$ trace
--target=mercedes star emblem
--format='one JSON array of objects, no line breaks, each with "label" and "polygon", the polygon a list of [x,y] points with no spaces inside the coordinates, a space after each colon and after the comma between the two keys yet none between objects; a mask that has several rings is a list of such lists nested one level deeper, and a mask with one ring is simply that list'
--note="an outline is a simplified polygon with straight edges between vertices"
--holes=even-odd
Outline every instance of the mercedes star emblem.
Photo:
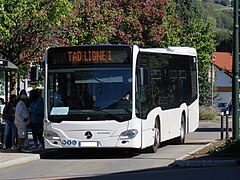
[{"label": "mercedes star emblem", "polygon": [[93,135],[92,134],[90,131],[88,131],[85,133],[85,137],[88,139],[92,138]]}]

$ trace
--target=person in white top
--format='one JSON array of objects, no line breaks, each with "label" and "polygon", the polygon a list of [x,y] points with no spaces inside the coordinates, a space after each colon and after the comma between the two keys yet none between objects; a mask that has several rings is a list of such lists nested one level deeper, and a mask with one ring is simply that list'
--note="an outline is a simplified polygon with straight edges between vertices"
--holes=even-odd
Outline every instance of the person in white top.
[{"label": "person in white top", "polygon": [[29,110],[27,106],[28,102],[29,104],[29,99],[27,95],[23,94],[22,94],[19,101],[16,106],[15,117],[15,124],[17,128],[18,136],[18,151],[23,151],[27,143],[26,142],[28,138],[27,125],[29,122]]}]

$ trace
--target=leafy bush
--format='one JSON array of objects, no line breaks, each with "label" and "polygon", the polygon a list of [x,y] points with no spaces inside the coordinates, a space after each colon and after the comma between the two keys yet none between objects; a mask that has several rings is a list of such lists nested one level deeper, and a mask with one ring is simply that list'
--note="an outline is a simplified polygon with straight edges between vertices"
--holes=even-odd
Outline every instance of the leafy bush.
[{"label": "leafy bush", "polygon": [[209,153],[212,155],[218,156],[235,157],[240,157],[240,139],[235,140],[233,139],[229,139],[221,146],[213,148],[215,149],[209,150]]},{"label": "leafy bush", "polygon": [[218,115],[217,110],[212,107],[200,106],[199,117],[200,120],[216,120],[218,119]]}]

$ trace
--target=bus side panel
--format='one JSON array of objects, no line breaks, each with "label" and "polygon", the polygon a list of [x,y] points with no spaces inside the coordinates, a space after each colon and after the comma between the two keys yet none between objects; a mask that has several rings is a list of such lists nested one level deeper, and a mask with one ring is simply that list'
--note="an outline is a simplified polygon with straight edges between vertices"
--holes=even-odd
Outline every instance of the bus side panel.
[{"label": "bus side panel", "polygon": [[160,108],[156,108],[154,109],[148,114],[147,119],[143,119],[142,122],[142,147],[143,149],[152,145],[153,145],[154,141],[154,126],[155,120],[157,115],[160,114],[161,110]]},{"label": "bus side panel", "polygon": [[142,133],[143,131],[142,140],[142,144],[143,142],[142,148],[145,148],[150,146],[153,145],[154,141],[154,133],[155,135],[154,129],[155,121],[158,116],[160,120],[160,133],[161,141],[165,141],[171,139],[180,135],[180,125],[182,108],[177,108],[169,110],[166,110],[162,111],[161,108],[155,108],[148,114],[147,119],[142,120],[142,128],[143,126]]},{"label": "bus side panel", "polygon": [[198,128],[199,124],[199,104],[198,99],[195,101],[190,105],[189,106],[189,132],[193,132]]},{"label": "bus side panel", "polygon": [[186,104],[182,104],[181,107],[167,110],[162,111],[160,118],[161,118],[161,141],[164,141],[175,138],[180,136],[181,118],[183,112],[186,112],[187,108]]},{"label": "bus side panel", "polygon": [[181,120],[181,116],[183,112],[187,112],[187,108],[186,104],[182,104],[181,107],[162,111],[161,108],[156,108],[151,111],[148,115],[146,120],[142,120],[143,132],[142,138],[143,140],[143,148],[153,145],[154,141],[154,126],[157,115],[160,119],[160,130],[161,142],[178,137],[180,134]]}]

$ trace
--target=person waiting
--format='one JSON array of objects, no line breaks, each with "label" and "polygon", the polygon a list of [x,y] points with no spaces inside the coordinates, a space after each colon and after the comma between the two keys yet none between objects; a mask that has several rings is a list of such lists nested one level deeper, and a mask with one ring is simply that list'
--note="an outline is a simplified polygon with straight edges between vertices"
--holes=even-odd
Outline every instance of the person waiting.
[{"label": "person waiting", "polygon": [[[43,98],[42,98],[40,93],[39,90],[35,89],[30,92],[30,123],[32,128],[32,132],[34,144],[31,148],[31,149],[38,148],[42,149],[44,147],[43,132],[43,125],[44,107]],[[38,140],[40,144],[38,145]]]},{"label": "person waiting", "polygon": [[23,94],[22,94],[19,101],[16,106],[15,117],[15,124],[17,128],[18,136],[18,151],[25,151],[27,147],[28,134],[27,130],[27,126],[29,122],[29,110],[27,106],[28,102],[29,104],[29,99],[27,95]]},{"label": "person waiting", "polygon": [[[8,139],[10,136],[11,135],[11,149],[14,150],[16,149],[16,142],[15,144],[16,136],[16,127],[14,121],[15,116],[16,102],[16,95],[14,94],[12,95],[10,95],[9,101],[6,105],[3,110],[3,118],[5,119],[5,123],[4,140],[3,149],[5,150],[7,148],[9,139]],[[11,130],[11,134],[10,134],[10,130]]]}]

